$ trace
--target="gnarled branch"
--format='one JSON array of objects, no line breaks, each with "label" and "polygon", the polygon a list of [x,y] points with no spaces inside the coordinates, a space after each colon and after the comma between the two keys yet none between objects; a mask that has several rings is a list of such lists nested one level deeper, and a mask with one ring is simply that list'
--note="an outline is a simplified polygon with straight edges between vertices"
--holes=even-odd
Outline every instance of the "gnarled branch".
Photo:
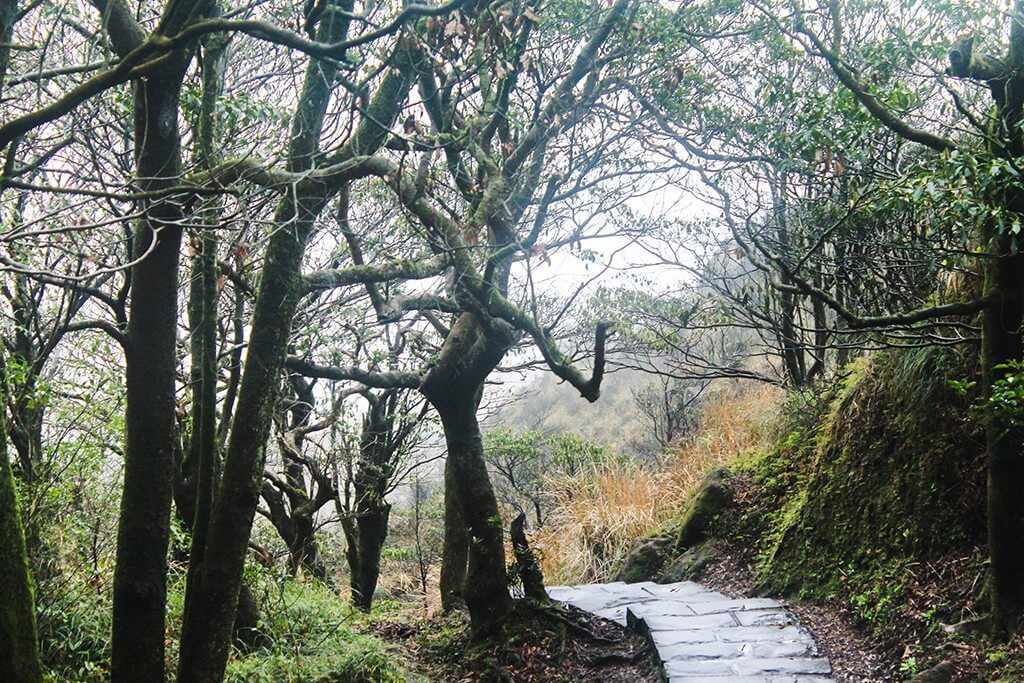
[{"label": "gnarled branch", "polygon": [[400,260],[378,265],[371,264],[355,265],[340,269],[326,269],[307,274],[303,278],[303,287],[306,294],[338,287],[400,279],[408,280],[429,278],[440,275],[447,265],[447,259],[442,256],[436,257],[424,257]]},{"label": "gnarled branch", "polygon": [[422,380],[420,373],[400,371],[390,371],[376,372],[356,367],[322,366],[305,360],[296,356],[289,356],[285,362],[288,369],[307,377],[341,381],[354,381],[371,388],[401,388],[418,389]]},{"label": "gnarled branch", "polygon": [[599,398],[605,367],[605,350],[607,337],[613,326],[612,322],[602,321],[597,324],[595,334],[594,362],[590,378],[586,378],[567,356],[562,353],[548,331],[498,292],[484,288],[475,293],[480,300],[485,302],[490,313],[529,335],[541,353],[550,370],[558,377],[572,385],[590,402],[594,402]]}]

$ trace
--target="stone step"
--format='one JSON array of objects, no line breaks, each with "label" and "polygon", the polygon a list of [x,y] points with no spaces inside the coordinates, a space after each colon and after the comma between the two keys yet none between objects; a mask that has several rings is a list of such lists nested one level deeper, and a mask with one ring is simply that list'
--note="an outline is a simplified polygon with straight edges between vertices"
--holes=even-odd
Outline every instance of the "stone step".
[{"label": "stone step", "polygon": [[784,677],[744,676],[684,676],[668,678],[668,683],[835,683],[834,679],[819,677],[788,676]]},{"label": "stone step", "polygon": [[702,681],[718,683],[832,683],[830,662],[819,656],[813,638],[778,601],[763,598],[733,599],[692,582],[660,585],[649,582],[630,584],[618,583],[548,588],[550,596],[624,625],[645,635],[657,653],[664,679],[670,683],[698,683]]},{"label": "stone step", "polygon": [[744,658],[710,660],[678,659],[663,660],[664,670],[669,677],[676,677],[690,675],[773,676],[780,675],[819,675],[832,673],[829,661],[823,658]]}]

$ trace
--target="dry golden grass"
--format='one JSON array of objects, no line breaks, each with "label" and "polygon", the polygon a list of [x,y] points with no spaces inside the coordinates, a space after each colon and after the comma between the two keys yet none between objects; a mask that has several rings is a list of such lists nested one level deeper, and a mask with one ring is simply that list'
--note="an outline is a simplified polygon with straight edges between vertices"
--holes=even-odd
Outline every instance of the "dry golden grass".
[{"label": "dry golden grass", "polygon": [[662,526],[679,514],[687,492],[697,486],[707,471],[728,462],[741,454],[765,446],[769,426],[783,394],[774,386],[720,386],[705,405],[700,428],[693,438],[669,449],[661,467],[654,468],[631,464],[602,465],[573,480],[553,482],[555,506],[546,526],[537,532],[532,541],[540,556],[545,578],[550,584],[571,584],[608,580],[635,540]]},{"label": "dry golden grass", "polygon": [[744,453],[766,447],[771,425],[785,393],[780,388],[770,385],[730,384],[719,389],[703,408],[700,427],[693,438],[669,449],[666,465],[677,485],[687,490],[696,487],[709,470],[727,463]]},{"label": "dry golden grass", "polygon": [[632,465],[607,465],[592,471],[585,476],[560,486],[555,495],[555,507],[548,519],[548,524],[534,535],[533,543],[541,558],[542,569],[548,583],[569,584],[606,580],[636,538],[670,518],[675,512],[682,491],[667,473]]}]

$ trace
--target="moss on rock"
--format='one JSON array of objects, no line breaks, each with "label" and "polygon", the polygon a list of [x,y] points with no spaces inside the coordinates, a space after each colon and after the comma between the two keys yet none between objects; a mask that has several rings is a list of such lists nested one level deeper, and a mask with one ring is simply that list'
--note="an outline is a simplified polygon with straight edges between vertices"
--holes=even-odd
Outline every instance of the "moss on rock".
[{"label": "moss on rock", "polygon": [[731,473],[725,468],[717,468],[708,474],[695,494],[683,518],[676,537],[675,552],[679,554],[704,540],[712,524],[732,501],[733,493],[730,483]]},{"label": "moss on rock", "polygon": [[705,568],[711,564],[715,557],[715,552],[708,542],[704,542],[690,548],[683,553],[666,564],[664,568],[656,578],[659,583],[672,583],[683,581],[697,580]]},{"label": "moss on rock", "polygon": [[638,540],[623,561],[622,565],[615,575],[615,580],[630,583],[652,580],[656,577],[670,554],[674,539],[670,536],[656,536]]}]

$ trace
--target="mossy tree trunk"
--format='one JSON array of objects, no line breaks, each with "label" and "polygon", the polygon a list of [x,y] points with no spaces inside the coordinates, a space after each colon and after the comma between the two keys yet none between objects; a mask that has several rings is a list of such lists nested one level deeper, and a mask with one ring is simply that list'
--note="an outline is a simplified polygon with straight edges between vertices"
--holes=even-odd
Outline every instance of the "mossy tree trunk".
[{"label": "mossy tree trunk", "polygon": [[[284,467],[284,478],[270,477],[263,484],[261,494],[266,507],[261,511],[271,522],[289,549],[288,571],[293,577],[302,567],[318,580],[329,582],[327,570],[320,553],[315,534],[316,530],[315,517],[318,510],[334,498],[336,486],[332,478],[303,457],[303,446],[316,400],[312,385],[299,375],[291,374],[287,380],[296,397],[286,411],[291,414],[288,431],[279,435],[278,441]],[[288,422],[290,418],[285,414],[281,422]],[[312,481],[307,481],[307,467]]]},{"label": "mossy tree trunk", "polygon": [[433,403],[441,418],[444,429],[448,457],[453,463],[451,468],[454,490],[446,489],[445,496],[457,496],[468,537],[468,547],[466,572],[461,594],[469,612],[474,636],[480,638],[496,636],[511,610],[512,602],[508,589],[503,538],[503,526],[496,499],[486,468],[481,432],[476,416],[477,404],[471,395],[475,388],[452,388],[463,396]]},{"label": "mossy tree trunk", "polygon": [[[125,341],[126,387],[126,424],[123,493],[119,520],[113,594],[113,624],[111,677],[114,682],[161,683],[165,680],[165,642],[166,564],[177,430],[175,386],[178,265],[184,215],[180,201],[158,199],[147,203],[133,235],[130,312]],[[136,83],[133,107],[136,174],[140,191],[157,192],[176,183],[180,175],[179,92],[193,50],[186,48],[173,53],[163,67]],[[117,51],[123,56],[139,45],[145,36],[129,11],[122,4],[105,8],[105,26]],[[202,16],[207,5],[205,0],[170,4],[161,23],[163,31],[175,31],[193,16]]]},{"label": "mossy tree trunk", "polygon": [[[988,542],[991,562],[993,624],[998,635],[1005,637],[1019,632],[1024,622],[1024,507],[1020,499],[1024,487],[1024,428],[1014,422],[1009,424],[999,415],[991,402],[986,401],[985,419],[986,425]],[[1012,371],[1006,364],[1024,359],[1021,336],[1022,314],[1024,310],[1024,257],[1017,255],[993,259],[986,267],[985,294],[994,297],[995,303],[983,313],[981,356],[982,375],[987,397],[991,397],[992,385]]]},{"label": "mossy tree trunk", "polygon": [[34,344],[29,331],[33,329],[33,319],[39,314],[35,309],[37,302],[30,294],[27,275],[14,273],[14,295],[11,299],[11,307],[15,325],[11,356],[21,367],[19,381],[11,383],[11,420],[8,426],[8,435],[18,455],[19,476],[26,482],[32,483],[37,476],[36,468],[43,462],[42,434],[44,406],[37,396],[39,375],[41,368],[39,349]]},{"label": "mossy tree trunk", "polygon": [[406,407],[400,399],[403,390],[390,389],[379,394],[366,393],[369,407],[364,419],[360,437],[358,461],[352,478],[353,504],[350,513],[343,521],[347,544],[346,555],[350,571],[351,596],[353,605],[363,611],[370,611],[380,572],[381,553],[387,536],[391,506],[384,499],[394,475],[398,457],[410,433],[411,425],[407,421],[403,426],[399,412]]},{"label": "mossy tree trunk", "polygon": [[[16,683],[34,683],[42,680],[37,638],[33,596],[24,536],[19,513],[14,479],[6,447],[5,423],[0,419],[0,680]],[[0,362],[0,372],[4,368]]]},{"label": "mossy tree trunk", "polygon": [[[447,568],[448,576],[457,576],[462,567],[462,548],[468,546],[465,574],[460,597],[464,600],[470,614],[472,631],[477,638],[496,637],[512,609],[512,600],[508,590],[502,522],[495,495],[487,470],[480,427],[476,415],[485,381],[514,342],[511,331],[505,324],[493,319],[480,320],[474,312],[461,314],[446,339],[437,363],[425,376],[421,390],[441,417],[447,448],[445,504],[446,515],[453,506],[461,516],[468,539],[467,545],[449,549],[452,540],[446,538],[444,560],[458,562],[458,566]],[[446,531],[459,522],[446,519]],[[455,589],[452,581],[447,588]]]},{"label": "mossy tree trunk", "polygon": [[[0,414],[0,679],[14,683],[35,683],[42,680],[31,579],[24,535],[15,488],[15,482],[7,451],[6,419]],[[10,56],[14,26],[18,17],[17,0],[0,0],[0,93],[2,91]],[[0,356],[0,377],[6,377],[6,365]]]},{"label": "mossy tree trunk", "polygon": [[[193,263],[189,302],[192,359],[191,380],[193,386],[192,431],[186,456],[182,463],[174,493],[176,509],[186,527],[191,530],[192,542],[188,557],[188,573],[191,578],[201,569],[210,516],[219,475],[219,441],[217,437],[217,416],[216,393],[217,371],[216,336],[217,273],[216,258],[217,241],[213,235],[204,231]],[[235,640],[238,645],[251,648],[260,642],[258,605],[248,585],[243,583],[240,588],[240,595],[234,623]],[[186,605],[192,596],[186,589]],[[203,57],[213,57],[209,49]]]},{"label": "mossy tree trunk", "polygon": [[288,567],[289,574],[293,576],[302,568],[317,580],[329,582],[329,577],[316,540],[314,513],[333,498],[333,491],[328,493],[319,488],[315,494],[318,500],[311,500],[304,490],[305,482],[297,482],[292,473],[287,473],[281,488],[269,482],[263,484],[261,495],[266,506],[263,513],[275,528],[289,550]]},{"label": "mossy tree trunk", "polygon": [[[126,438],[124,464],[124,484],[118,530],[117,555],[114,583],[113,681],[164,681],[164,629],[166,557],[175,452],[175,342],[178,251],[181,237],[180,211],[169,202],[151,206],[135,233],[135,259],[152,250],[133,270],[131,310],[126,341]],[[139,88],[145,92],[137,96],[137,105],[156,109],[137,130],[137,139],[161,140],[164,150],[155,149],[156,142],[148,143],[138,162],[139,178],[158,179],[169,170],[171,178],[177,175],[177,86],[154,78]],[[174,130],[151,131],[146,128],[160,128],[159,118],[169,116]],[[149,192],[161,184],[155,180],[139,181]]]},{"label": "mossy tree trunk", "polygon": [[368,501],[364,503],[357,503],[354,516],[344,518],[343,525],[346,541],[346,558],[350,571],[351,604],[365,613],[371,610],[374,593],[379,579],[381,554],[387,536],[390,511],[390,504],[378,504]]},{"label": "mossy tree trunk", "polygon": [[290,524],[292,536],[289,542],[289,570],[294,575],[302,566],[320,581],[328,581],[327,570],[320,553],[316,538],[315,516],[319,509],[330,502],[336,489],[335,483],[323,472],[310,472],[314,488],[312,497],[307,492],[306,468],[301,456],[304,439],[300,429],[310,424],[316,399],[312,385],[297,375],[290,375],[289,381],[299,400],[292,409],[293,419],[292,427],[297,430],[293,443],[282,443],[281,451],[285,461],[286,493],[290,509]]},{"label": "mossy tree trunk", "polygon": [[550,599],[545,589],[543,575],[539,564],[530,546],[525,532],[526,516],[525,512],[521,512],[510,525],[510,536],[515,559],[515,567],[526,597],[542,605],[550,604]]},{"label": "mossy tree trunk", "polygon": [[465,603],[462,593],[466,579],[469,550],[469,537],[465,520],[463,516],[461,500],[455,495],[450,495],[446,492],[456,490],[456,462],[449,457],[445,462],[444,477],[445,488],[444,505],[444,532],[439,586],[443,611],[450,611],[464,607]]},{"label": "mossy tree trunk", "polygon": [[[1024,259],[1017,238],[991,220],[986,224],[983,245],[992,257],[981,259],[985,277],[983,295],[989,302],[982,315],[982,336],[980,360],[985,395],[988,536],[991,564],[993,625],[997,635],[1007,637],[1021,632],[1024,627],[1024,506],[1019,498],[1024,486],[1024,429],[1016,416],[1007,416],[1006,409],[991,400],[995,384],[1017,370],[1024,361]],[[988,82],[999,113],[999,132],[990,140],[994,153],[1013,162],[1024,154],[1024,70],[1024,2],[1018,1],[1015,5],[1010,34],[1010,45],[1004,72]],[[1024,215],[1024,192],[1011,184],[997,200],[1016,215]]]},{"label": "mossy tree trunk", "polygon": [[[216,392],[217,388],[218,241],[212,229],[199,229],[193,240],[194,254],[190,281],[188,309],[190,338],[192,400],[191,417],[192,431],[175,492],[175,504],[192,537],[188,568],[190,578],[201,568],[210,516],[213,506],[220,465]],[[223,87],[228,41],[223,34],[211,34],[202,40],[202,98],[198,114],[196,147],[198,164],[205,170],[212,170],[217,160],[214,142],[217,133],[218,103]],[[242,583],[234,624],[235,641],[239,646],[252,648],[259,643],[259,618],[258,605],[247,584]],[[221,205],[215,200],[204,210],[203,225],[213,225],[220,219]],[[210,15],[221,13],[216,4]],[[191,597],[186,590],[186,605]]]},{"label": "mossy tree trunk", "polygon": [[[988,525],[992,580],[992,603],[994,627],[998,635],[1007,636],[1019,633],[1024,626],[1024,507],[1019,496],[1024,489],[1024,429],[1016,417],[1007,418],[1005,408],[1001,409],[990,400],[986,400],[985,412],[988,474]],[[993,258],[982,259],[985,276],[983,293],[989,303],[982,316],[981,368],[986,399],[992,398],[993,387],[1024,360],[1024,340],[1021,335],[1024,322],[1024,260],[1017,238],[989,223],[986,227],[985,244]],[[1014,161],[1024,155],[1024,135],[1021,130],[1024,110],[1024,2],[1017,2],[1011,33],[1008,73],[1005,83],[992,84],[994,97],[1000,112],[1001,130],[994,147],[997,155]],[[1024,191],[1010,186],[1001,199],[1003,205],[1017,215],[1024,215]]]}]

